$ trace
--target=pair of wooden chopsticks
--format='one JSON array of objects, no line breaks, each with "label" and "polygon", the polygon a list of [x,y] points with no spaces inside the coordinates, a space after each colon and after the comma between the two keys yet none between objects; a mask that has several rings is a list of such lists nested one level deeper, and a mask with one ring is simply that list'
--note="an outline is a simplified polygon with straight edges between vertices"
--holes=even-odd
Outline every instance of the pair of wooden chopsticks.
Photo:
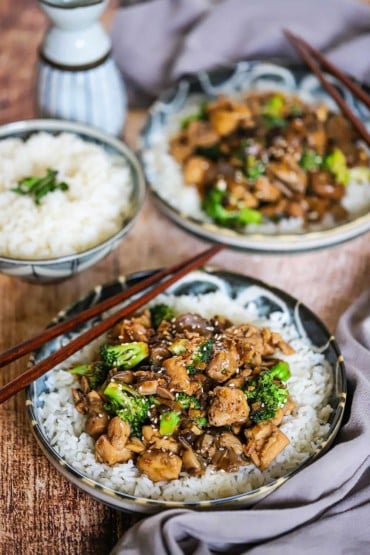
[{"label": "pair of wooden chopsticks", "polygon": [[337,104],[345,117],[347,117],[364,141],[370,146],[370,134],[357,116],[352,111],[348,106],[339,92],[328,80],[320,68],[320,64],[330,73],[340,81],[361,101],[370,109],[370,96],[360,87],[350,79],[317,50],[301,38],[294,34],[288,30],[284,30],[285,35],[301,57],[307,64],[313,73],[317,76],[324,88]]},{"label": "pair of wooden chopsticks", "polygon": [[[56,337],[68,331],[124,301],[138,293],[144,291],[140,296],[104,320],[41,361],[14,378],[0,389],[0,404],[19,392],[33,381],[98,337],[109,330],[123,318],[129,316],[182,277],[202,265],[226,246],[218,244],[191,258],[162,271],[156,272],[151,276],[142,280],[127,290],[109,298],[65,321],[55,325],[27,340],[11,348],[0,355],[0,367],[18,359]],[[155,283],[158,283],[148,291],[144,292]]]}]

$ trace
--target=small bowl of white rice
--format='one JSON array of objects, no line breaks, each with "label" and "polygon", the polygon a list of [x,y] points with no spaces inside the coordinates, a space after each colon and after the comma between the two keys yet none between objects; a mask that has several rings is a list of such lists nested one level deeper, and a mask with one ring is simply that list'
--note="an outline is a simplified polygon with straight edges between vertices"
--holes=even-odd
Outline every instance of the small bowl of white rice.
[{"label": "small bowl of white rice", "polygon": [[[143,203],[145,195],[145,182],[141,168],[135,156],[127,146],[118,140],[96,129],[80,124],[59,120],[30,120],[11,123],[0,127],[0,272],[39,283],[51,282],[67,278],[95,264],[117,247],[132,225]],[[52,171],[55,176],[54,187],[46,187],[48,192],[37,196],[24,184],[28,178],[43,179]]]}]

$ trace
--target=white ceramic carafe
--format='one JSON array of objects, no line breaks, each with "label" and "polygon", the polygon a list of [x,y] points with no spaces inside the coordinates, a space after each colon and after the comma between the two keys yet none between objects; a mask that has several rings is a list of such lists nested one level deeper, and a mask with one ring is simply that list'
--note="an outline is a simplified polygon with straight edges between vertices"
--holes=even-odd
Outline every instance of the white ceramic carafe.
[{"label": "white ceramic carafe", "polygon": [[37,98],[38,110],[41,116],[61,118],[85,123],[101,129],[113,135],[120,135],[123,128],[126,112],[126,96],[123,83],[119,71],[110,55],[111,45],[109,37],[99,22],[99,18],[106,7],[108,0],[38,0],[41,7],[54,23],[48,30],[41,45],[37,86]]}]

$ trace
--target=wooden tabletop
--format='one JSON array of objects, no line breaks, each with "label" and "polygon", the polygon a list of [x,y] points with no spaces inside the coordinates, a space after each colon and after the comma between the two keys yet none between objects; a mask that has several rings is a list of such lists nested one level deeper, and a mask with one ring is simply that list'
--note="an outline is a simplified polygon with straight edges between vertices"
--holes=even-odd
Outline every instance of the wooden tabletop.
[{"label": "wooden tabletop", "polygon": [[[61,477],[45,458],[32,436],[24,405],[24,396],[22,393],[0,407],[0,553],[5,555],[56,554],[106,555],[118,538],[136,520],[135,516],[117,512],[96,501]],[[176,227],[159,213],[152,204],[148,198],[134,227],[119,248],[106,259],[88,271],[58,285],[38,286],[0,275],[0,352],[43,328],[60,309],[99,283],[110,280],[128,272],[170,264],[203,249],[206,244]],[[214,264],[262,279],[289,292],[303,301],[320,316],[330,329],[334,331],[338,318],[354,299],[369,285],[370,267],[369,234],[327,251],[291,256],[257,256],[228,250],[214,258]],[[46,26],[46,21],[34,2],[27,0],[0,0],[0,18],[2,22],[0,56],[0,123],[34,117],[34,68],[37,48]],[[136,111],[129,114],[125,137],[130,146],[135,147],[137,134],[145,116],[144,112]],[[25,367],[26,360],[1,370],[2,383]]]}]

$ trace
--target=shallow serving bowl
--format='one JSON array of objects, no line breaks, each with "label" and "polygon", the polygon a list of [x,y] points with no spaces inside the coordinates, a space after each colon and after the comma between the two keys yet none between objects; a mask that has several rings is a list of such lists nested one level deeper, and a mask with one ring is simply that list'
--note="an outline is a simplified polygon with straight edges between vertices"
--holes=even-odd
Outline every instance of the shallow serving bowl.
[{"label": "shallow serving bowl", "polygon": [[131,227],[142,206],[145,195],[145,182],[140,164],[130,149],[122,142],[94,128],[81,124],[61,120],[41,119],[39,120],[26,120],[3,125],[0,129],[0,140],[14,138],[26,140],[32,135],[39,132],[45,132],[54,135],[65,132],[74,134],[85,141],[99,146],[107,153],[116,159],[122,159],[128,166],[132,183],[132,192],[129,201],[131,208],[119,231],[101,243],[93,247],[75,254],[39,260],[35,259],[20,259],[0,256],[0,272],[38,283],[44,283],[56,281],[67,278],[92,266],[112,251],[124,237]]},{"label": "shallow serving bowl", "polygon": [[[207,239],[225,243],[232,247],[244,250],[271,253],[289,253],[300,252],[333,246],[353,238],[370,230],[370,182],[362,185],[367,188],[364,201],[356,201],[347,220],[337,223],[316,224],[305,230],[298,229],[288,223],[277,228],[270,228],[268,224],[263,231],[257,225],[250,231],[238,231],[219,226],[210,220],[196,205],[193,194],[189,196],[191,187],[184,187],[180,167],[168,152],[167,146],[169,138],[179,130],[179,120],[197,111],[202,101],[216,98],[221,93],[235,98],[249,91],[259,91],[278,90],[284,93],[298,95],[307,103],[325,102],[333,112],[338,110],[335,104],[322,87],[316,76],[300,68],[294,69],[283,65],[250,61],[239,63],[231,68],[214,72],[202,72],[192,79],[184,79],[174,88],[166,92],[155,102],[150,111],[141,133],[140,144],[140,152],[145,173],[155,200],[160,209],[177,224],[192,233]],[[336,86],[349,105],[370,130],[370,112],[335,78],[328,76],[329,80]]]},{"label": "shallow serving bowl", "polygon": [[[332,409],[324,436],[320,439],[313,453],[303,460],[294,469],[258,488],[229,496],[210,500],[172,501],[140,497],[113,489],[106,484],[87,476],[60,455],[47,435],[41,414],[43,403],[41,396],[48,391],[46,375],[40,378],[29,386],[26,392],[26,404],[33,432],[43,452],[58,471],[74,484],[97,499],[117,509],[145,513],[151,513],[174,507],[184,507],[199,510],[233,509],[250,505],[262,498],[312,462],[326,451],[338,432],[343,415],[346,397],[346,383],[343,359],[334,338],[319,319],[308,308],[286,293],[257,280],[241,275],[213,269],[208,269],[192,273],[170,288],[169,292],[176,296],[188,295],[194,300],[211,293],[221,292],[225,297],[226,302],[236,299],[245,307],[253,306],[259,317],[267,317],[273,313],[280,313],[295,329],[299,337],[308,339],[312,342],[314,351],[323,354],[325,364],[329,363],[332,383],[328,401]],[[121,278],[116,281],[97,287],[84,297],[58,315],[59,319],[65,319],[141,280],[149,272],[142,272]],[[70,333],[43,346],[35,355],[33,360],[38,361],[46,357],[75,336],[75,333]],[[77,331],[82,332],[86,325]]]}]

